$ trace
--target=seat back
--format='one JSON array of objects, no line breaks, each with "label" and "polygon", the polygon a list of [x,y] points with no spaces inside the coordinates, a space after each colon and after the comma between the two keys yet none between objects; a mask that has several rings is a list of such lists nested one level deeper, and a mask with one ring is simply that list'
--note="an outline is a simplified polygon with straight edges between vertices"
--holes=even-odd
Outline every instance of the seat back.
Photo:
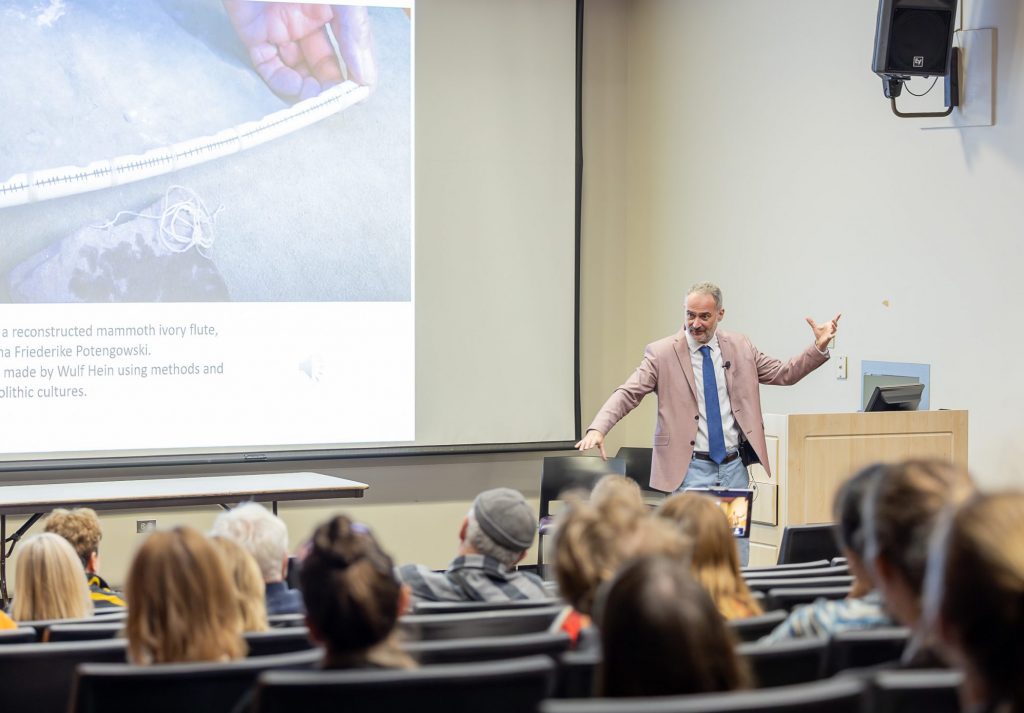
[{"label": "seat back", "polygon": [[963,682],[962,672],[951,670],[906,670],[880,672],[874,676],[868,693],[870,705],[867,709],[875,713],[902,713],[906,711],[927,711],[931,713],[960,713],[961,708],[958,691]]},{"label": "seat back", "polygon": [[38,620],[19,622],[19,627],[30,627],[35,629],[38,641],[45,641],[49,640],[49,630],[52,626],[59,625],[78,625],[109,624],[118,621],[123,621],[124,613],[119,618],[111,619],[104,617],[98,620],[95,616],[71,619],[60,619]]},{"label": "seat back", "polygon": [[748,572],[743,572],[742,575],[747,582],[762,579],[774,578],[783,579],[795,579],[813,577],[851,576],[846,565],[831,567],[824,567],[786,569],[778,568],[774,570],[767,570]]},{"label": "seat back", "polygon": [[826,673],[830,675],[843,670],[869,667],[887,662],[899,660],[907,646],[910,636],[910,630],[901,626],[838,632],[830,638],[827,660]]},{"label": "seat back", "polygon": [[749,588],[753,591],[767,591],[778,588],[795,587],[845,587],[849,589],[853,582],[853,577],[848,575],[840,575],[838,576],[806,577],[791,577],[754,578],[745,580]]},{"label": "seat back", "polygon": [[538,557],[537,562],[539,574],[544,578],[544,519],[550,515],[550,503],[560,498],[564,492],[574,489],[582,489],[589,492],[600,478],[610,474],[626,475],[626,464],[624,460],[616,458],[604,460],[599,457],[583,456],[557,456],[543,458],[539,502],[539,516],[541,528],[538,533],[537,550]]},{"label": "seat back", "polygon": [[541,479],[539,515],[543,518],[549,515],[550,503],[567,491],[578,488],[589,492],[600,478],[610,474],[626,475],[626,461],[616,458],[603,460],[599,457],[587,456],[555,456],[543,458]]},{"label": "seat back", "polygon": [[0,630],[0,646],[11,644],[29,643],[37,641],[37,631],[32,627],[19,626],[18,628]]},{"label": "seat back", "polygon": [[302,627],[288,627],[258,632],[247,632],[244,637],[248,647],[248,656],[263,656],[283,654],[292,652],[309,650],[317,646],[310,640],[308,628]]},{"label": "seat back", "polygon": [[745,575],[749,573],[772,572],[778,572],[783,573],[788,570],[818,568],[828,568],[830,565],[829,561],[823,559],[810,562],[802,562],[786,564],[778,564],[769,566],[753,567],[750,566],[741,568],[741,572]]},{"label": "seat back", "polygon": [[777,609],[788,611],[801,604],[809,603],[820,598],[832,600],[845,598],[849,593],[849,585],[835,587],[787,587],[770,589],[765,600],[765,608],[773,610]]},{"label": "seat back", "polygon": [[0,689],[2,693],[2,707],[4,711],[30,711],[34,713],[66,713],[76,666],[81,663],[92,662],[122,663],[126,661],[125,640],[96,640],[59,643],[25,643],[0,646]]},{"label": "seat back", "polygon": [[543,655],[555,658],[568,650],[571,642],[568,634],[561,632],[555,633],[542,632],[520,635],[410,642],[404,645],[403,649],[412,656],[422,665],[480,662]]},{"label": "seat back", "polygon": [[852,677],[843,677],[810,683],[759,690],[646,698],[616,698],[583,700],[579,699],[565,700],[550,699],[542,703],[539,709],[541,713],[801,713],[861,713],[866,687],[864,682]]},{"label": "seat back", "polygon": [[782,686],[811,682],[821,679],[824,674],[828,640],[821,638],[808,637],[770,644],[752,642],[740,644],[737,650],[748,662],[757,686],[763,688]]},{"label": "seat back", "polygon": [[505,601],[416,602],[413,607],[413,613],[427,615],[440,614],[469,613],[487,611],[512,611],[564,605],[564,603],[556,597],[538,599]]},{"label": "seat back", "polygon": [[269,669],[309,669],[320,661],[321,651],[313,650],[275,656],[259,656],[238,661],[171,664],[140,666],[125,664],[85,664],[78,667],[72,695],[72,713],[180,713],[183,709],[193,713],[229,713],[254,685],[260,673]]},{"label": "seat back", "polygon": [[749,642],[756,641],[771,632],[787,618],[788,612],[780,610],[766,612],[760,615],[739,619],[728,620],[727,624],[741,642]]},{"label": "seat back", "polygon": [[409,640],[461,639],[486,636],[505,636],[543,632],[547,631],[557,615],[563,611],[564,605],[507,611],[503,610],[450,614],[410,615],[402,617],[399,621],[400,630],[405,633]]},{"label": "seat back", "polygon": [[257,689],[255,711],[259,713],[294,713],[298,711],[323,711],[343,709],[347,713],[407,713],[411,711],[461,711],[484,710],[490,713],[517,713],[535,710],[540,701],[551,693],[554,677],[555,663],[545,655],[497,662],[428,666],[411,670],[365,670],[298,672],[273,671],[261,675]]},{"label": "seat back", "polygon": [[77,624],[54,624],[49,627],[47,641],[53,642],[98,640],[103,639],[112,639],[123,635],[125,625],[122,621],[107,623]]},{"label": "seat back", "polygon": [[625,475],[639,484],[642,490],[654,493],[663,492],[650,487],[650,480],[653,449],[649,447],[631,447],[626,446],[620,447],[614,458],[623,460],[625,464]]},{"label": "seat back", "polygon": [[592,647],[588,650],[568,651],[560,657],[556,682],[554,697],[563,699],[588,698],[594,695],[594,690],[596,671],[602,659],[602,655],[599,647]]},{"label": "seat back", "polygon": [[834,524],[815,524],[805,525],[785,526],[779,549],[777,564],[786,564],[819,560],[830,560],[841,555],[834,533]]},{"label": "seat back", "polygon": [[279,614],[268,616],[268,624],[272,628],[305,627],[306,623],[305,614]]}]

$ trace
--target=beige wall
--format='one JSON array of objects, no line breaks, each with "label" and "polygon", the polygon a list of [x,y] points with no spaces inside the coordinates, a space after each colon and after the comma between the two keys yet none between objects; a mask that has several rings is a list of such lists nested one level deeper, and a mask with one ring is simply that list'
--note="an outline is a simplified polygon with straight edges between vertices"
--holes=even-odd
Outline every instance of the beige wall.
[{"label": "beige wall", "polygon": [[[685,287],[700,279],[714,279],[725,289],[726,327],[746,332],[764,352],[788,358],[811,338],[804,316],[825,319],[843,312],[836,353],[849,355],[851,379],[837,382],[829,365],[792,388],[762,388],[764,411],[782,413],[845,411],[859,408],[861,359],[931,363],[933,406],[970,411],[970,463],[983,485],[1021,484],[1020,406],[1024,401],[1024,376],[1013,366],[1024,342],[1015,322],[1024,302],[1020,284],[1021,202],[1024,191],[1024,97],[1022,85],[1024,15],[1015,0],[965,0],[965,28],[996,28],[996,126],[923,132],[914,121],[894,118],[870,65],[877,2],[825,0],[633,0],[628,11],[627,223],[630,257],[627,335],[632,346],[677,329]],[[651,432],[650,413],[631,418],[630,433]]]}]

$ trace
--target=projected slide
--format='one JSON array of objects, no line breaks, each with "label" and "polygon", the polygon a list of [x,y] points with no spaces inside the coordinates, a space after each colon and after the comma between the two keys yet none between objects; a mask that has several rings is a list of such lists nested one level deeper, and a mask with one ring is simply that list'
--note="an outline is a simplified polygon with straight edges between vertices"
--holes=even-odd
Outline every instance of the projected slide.
[{"label": "projected slide", "polygon": [[14,0],[0,5],[0,97],[0,291],[0,404],[6,428],[0,455],[63,454],[396,443],[415,440],[412,189],[411,14],[398,7],[232,0]]}]

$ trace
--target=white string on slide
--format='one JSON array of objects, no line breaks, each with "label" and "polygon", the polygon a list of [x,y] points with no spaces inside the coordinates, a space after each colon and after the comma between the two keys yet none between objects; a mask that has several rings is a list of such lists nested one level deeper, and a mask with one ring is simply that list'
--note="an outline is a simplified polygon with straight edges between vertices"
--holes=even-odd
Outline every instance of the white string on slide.
[{"label": "white string on slide", "polygon": [[92,227],[97,230],[109,230],[117,225],[123,216],[158,221],[158,236],[165,249],[172,253],[182,253],[193,247],[204,257],[211,258],[213,243],[215,238],[214,221],[223,206],[219,206],[213,213],[209,212],[205,205],[195,192],[183,186],[173,185],[165,193],[159,213],[155,215],[130,211],[119,211],[111,220]]},{"label": "white string on slide", "polygon": [[0,185],[0,208],[74,195],[125,184],[169,173],[237,153],[286,135],[338,113],[365,99],[369,94],[369,88],[348,80],[288,108],[269,114],[256,122],[247,122],[213,134],[136,154],[95,161],[85,166],[67,166],[16,174]]}]

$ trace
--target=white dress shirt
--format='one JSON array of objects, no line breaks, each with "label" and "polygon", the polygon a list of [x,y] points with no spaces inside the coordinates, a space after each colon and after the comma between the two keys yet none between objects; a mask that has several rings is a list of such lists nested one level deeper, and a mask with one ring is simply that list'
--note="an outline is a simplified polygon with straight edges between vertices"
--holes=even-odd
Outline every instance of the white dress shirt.
[{"label": "white dress shirt", "polygon": [[[714,369],[726,451],[730,452],[736,450],[739,444],[739,430],[732,411],[717,332],[707,344],[709,348]],[[700,349],[703,345],[697,342],[687,330],[686,335],[692,363],[699,415],[697,434],[695,440],[694,450],[707,453],[709,449],[707,414],[705,406],[703,368],[704,356]]]}]

